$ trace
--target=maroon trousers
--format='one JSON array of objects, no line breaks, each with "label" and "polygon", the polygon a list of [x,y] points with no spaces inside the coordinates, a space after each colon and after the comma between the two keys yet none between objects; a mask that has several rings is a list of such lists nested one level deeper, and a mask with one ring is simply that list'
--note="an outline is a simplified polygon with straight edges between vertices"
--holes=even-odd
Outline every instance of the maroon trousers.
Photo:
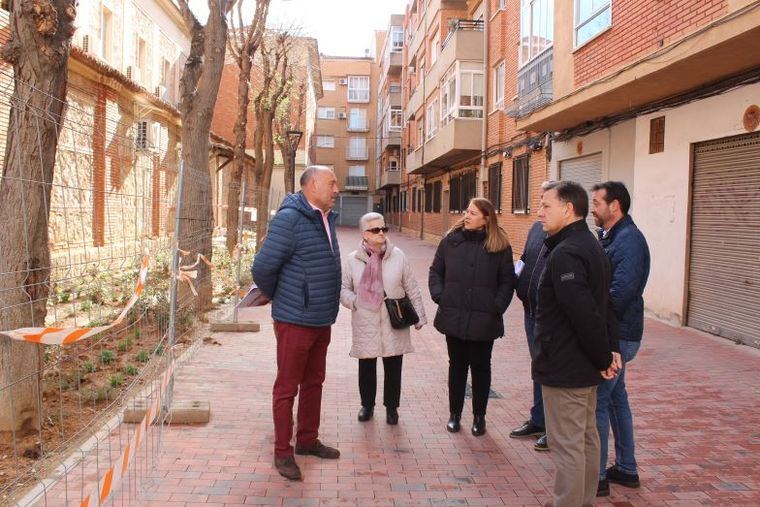
[{"label": "maroon trousers", "polygon": [[293,407],[295,396],[299,395],[296,442],[303,446],[310,446],[317,440],[320,421],[322,389],[326,371],[326,356],[331,334],[331,327],[309,327],[274,321],[274,329],[277,341],[277,361],[278,371],[273,390],[273,415],[275,431],[275,456],[279,458],[293,456],[294,450],[290,443],[293,431]]}]

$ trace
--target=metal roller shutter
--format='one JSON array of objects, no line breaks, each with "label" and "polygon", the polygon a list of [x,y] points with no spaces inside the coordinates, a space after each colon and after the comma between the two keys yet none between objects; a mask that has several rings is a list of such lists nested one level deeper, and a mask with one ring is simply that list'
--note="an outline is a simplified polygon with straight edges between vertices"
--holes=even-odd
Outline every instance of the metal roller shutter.
[{"label": "metal roller shutter", "polygon": [[602,156],[600,152],[592,155],[561,161],[559,176],[561,180],[573,181],[582,185],[585,190],[589,193],[589,213],[586,220],[592,230],[596,230],[596,228],[593,217],[590,213],[591,205],[591,194],[590,190],[593,185],[601,182],[602,166]]},{"label": "metal roller shutter", "polygon": [[339,211],[338,221],[338,225],[345,226],[358,226],[359,220],[362,216],[370,211],[368,204],[369,201],[367,196],[355,196],[341,195],[339,198],[338,213]]},{"label": "metal roller shutter", "polygon": [[687,325],[714,334],[760,347],[760,133],[756,133],[701,143],[694,146],[694,163],[691,210],[691,233],[688,290]]}]

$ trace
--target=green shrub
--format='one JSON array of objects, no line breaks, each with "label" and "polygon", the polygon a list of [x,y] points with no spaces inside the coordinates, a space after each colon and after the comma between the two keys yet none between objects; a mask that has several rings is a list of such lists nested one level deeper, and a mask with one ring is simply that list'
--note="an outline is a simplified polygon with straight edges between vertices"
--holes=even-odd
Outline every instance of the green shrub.
[{"label": "green shrub", "polygon": [[104,350],[99,354],[99,359],[102,364],[108,364],[112,363],[115,359],[115,355],[113,351],[108,350]]},{"label": "green shrub", "polygon": [[138,362],[143,363],[149,362],[150,356],[147,350],[141,350],[136,356],[135,358]]},{"label": "green shrub", "polygon": [[82,371],[85,373],[93,373],[96,369],[95,365],[90,361],[88,360],[83,363],[82,367]]},{"label": "green shrub", "polygon": [[129,364],[124,367],[124,371],[125,375],[129,376],[133,376],[137,375],[139,370],[136,366],[132,364]]},{"label": "green shrub", "polygon": [[122,385],[124,381],[124,377],[121,373],[117,373],[110,377],[109,382],[110,387],[115,388],[116,388]]},{"label": "green shrub", "polygon": [[118,342],[117,346],[117,350],[120,352],[127,352],[132,346],[132,341],[130,338],[126,338]]}]

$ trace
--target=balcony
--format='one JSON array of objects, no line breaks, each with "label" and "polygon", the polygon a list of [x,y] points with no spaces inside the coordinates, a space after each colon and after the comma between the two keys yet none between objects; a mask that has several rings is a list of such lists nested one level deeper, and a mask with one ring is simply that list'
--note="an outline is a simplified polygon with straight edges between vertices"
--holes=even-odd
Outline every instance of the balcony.
[{"label": "balcony", "polygon": [[406,167],[409,174],[423,175],[442,170],[477,156],[481,151],[481,143],[482,137],[481,124],[482,120],[475,120],[455,117],[437,131],[436,135],[429,139],[422,148],[407,156]]},{"label": "balcony", "polygon": [[390,91],[388,94],[388,102],[390,106],[397,106],[402,107],[402,94],[399,87],[398,91]]},{"label": "balcony", "polygon": [[400,75],[402,67],[402,51],[387,51],[385,55],[383,73],[387,76],[396,76]]},{"label": "balcony", "polygon": [[423,101],[422,98],[422,83],[419,83],[414,91],[410,97],[407,104],[404,115],[407,121],[414,118],[415,114],[422,106]]},{"label": "balcony", "polygon": [[[546,106],[518,119],[516,126],[518,130],[539,131],[561,131],[587,122],[621,114],[652,104],[702,89],[712,84],[737,78],[760,67],[760,10],[752,9],[737,15],[730,15],[722,18],[723,22],[707,28],[699,36],[693,37],[688,44],[681,44],[679,39],[653,52],[642,55],[638,61],[632,62],[616,73],[597,77],[596,80],[577,88],[571,85]],[[567,48],[561,53],[555,42],[558,66],[568,58],[572,59],[571,49]],[[558,91],[559,83],[558,79],[554,92]],[[599,54],[602,59],[607,55]]]},{"label": "balcony", "polygon": [[349,120],[346,129],[349,132],[367,132],[370,130],[368,120],[367,122],[366,118],[359,120]]},{"label": "balcony", "polygon": [[[483,41],[483,25],[482,21],[464,20],[454,20],[451,30],[444,41],[440,54],[435,63],[429,70],[426,76],[425,93],[428,96],[438,88],[439,82],[449,68],[457,61],[463,61],[479,63],[484,62]],[[421,90],[422,86],[418,85],[416,92]]]},{"label": "balcony", "polygon": [[391,170],[388,168],[384,168],[381,172],[379,181],[380,183],[378,190],[383,190],[387,188],[392,186],[396,186],[400,185],[401,181],[401,172],[397,169]]},{"label": "balcony", "polygon": [[401,129],[390,129],[386,132],[384,132],[381,144],[382,151],[393,148],[398,148],[401,143]]},{"label": "balcony", "polygon": [[369,186],[368,183],[368,176],[347,176],[345,185],[343,190],[350,191],[367,191]]},{"label": "balcony", "polygon": [[553,79],[553,48],[549,48],[518,71],[518,97],[513,103],[505,107],[505,113],[509,116],[515,118],[521,118],[546,105],[552,101]]},{"label": "balcony", "polygon": [[346,160],[351,161],[364,161],[368,160],[368,149],[367,146],[358,148],[353,147],[348,149],[346,153]]}]

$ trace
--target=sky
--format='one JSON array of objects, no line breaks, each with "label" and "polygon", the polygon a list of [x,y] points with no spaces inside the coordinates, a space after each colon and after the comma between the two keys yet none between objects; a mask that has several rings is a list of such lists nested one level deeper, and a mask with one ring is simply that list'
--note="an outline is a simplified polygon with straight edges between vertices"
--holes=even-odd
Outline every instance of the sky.
[{"label": "sky", "polygon": [[[300,27],[302,35],[314,37],[318,40],[319,49],[322,54],[333,56],[364,56],[365,50],[372,48],[374,30],[382,30],[387,28],[391,14],[403,14],[408,0],[271,0],[268,25],[274,27],[293,26]],[[204,22],[207,16],[207,2],[203,0],[191,0],[190,4],[199,19]],[[253,2],[249,2],[251,6],[250,12],[251,18]]]}]

